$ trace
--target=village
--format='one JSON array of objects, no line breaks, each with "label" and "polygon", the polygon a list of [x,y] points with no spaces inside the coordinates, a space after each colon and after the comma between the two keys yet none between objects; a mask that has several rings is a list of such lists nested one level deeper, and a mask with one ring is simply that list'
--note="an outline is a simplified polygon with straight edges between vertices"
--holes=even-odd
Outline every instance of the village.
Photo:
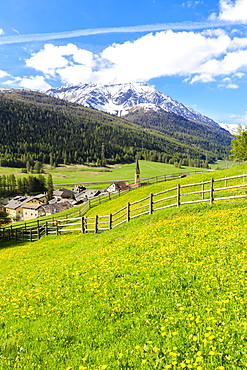
[{"label": "village", "polygon": [[26,221],[40,217],[47,216],[60,212],[65,211],[73,207],[78,206],[94,198],[136,188],[142,185],[140,181],[140,169],[138,160],[136,160],[135,176],[134,183],[130,183],[121,181],[112,183],[105,189],[88,189],[81,184],[76,185],[72,190],[61,188],[53,191],[53,195],[52,199],[48,201],[47,193],[32,196],[28,195],[19,195],[12,198],[6,198],[2,200],[2,205],[1,210],[6,212],[6,213],[11,220],[11,222]]}]

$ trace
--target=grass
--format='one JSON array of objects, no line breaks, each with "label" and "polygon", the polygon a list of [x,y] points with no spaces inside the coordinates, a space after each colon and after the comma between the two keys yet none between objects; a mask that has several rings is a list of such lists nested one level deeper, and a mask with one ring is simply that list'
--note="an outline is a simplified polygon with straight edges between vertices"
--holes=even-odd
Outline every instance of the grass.
[{"label": "grass", "polygon": [[[213,177],[214,179],[218,179],[226,177],[241,175],[244,173],[247,173],[247,167],[245,163],[241,165],[232,167],[226,170],[212,172],[199,174],[178,179],[172,180],[165,182],[160,182],[152,185],[139,188],[132,191],[126,194],[121,197],[111,201],[106,204],[102,202],[102,204],[92,208],[87,212],[87,216],[104,215],[115,212],[128,202],[134,202],[137,200],[147,197],[151,193],[155,194],[164,190],[169,189],[175,187],[179,183],[182,185],[195,183],[199,183],[203,181],[209,181]],[[231,180],[231,182],[228,182],[228,186],[233,185],[237,182],[239,183],[240,180]],[[186,192],[198,190],[202,190],[200,186],[198,189],[192,188],[187,188]],[[224,186],[223,181],[220,185],[216,185],[221,187]],[[174,194],[177,192],[175,190]]]},{"label": "grass", "polygon": [[[152,215],[133,220],[119,228],[96,235],[90,234],[72,234],[64,236],[46,237],[35,243],[6,243],[4,248],[0,249],[0,369],[91,370],[166,369],[227,370],[247,368],[247,322],[246,318],[247,256],[247,206],[246,201],[221,204],[189,206],[159,211]],[[222,172],[232,176],[245,171],[245,165]],[[141,188],[128,194],[136,194],[146,188]],[[194,177],[180,179],[190,182]],[[103,206],[110,207],[111,201]]]},{"label": "grass", "polygon": [[47,237],[33,244],[13,245],[1,250],[0,278],[1,302],[0,327],[1,336],[0,351],[0,369],[91,369],[198,369],[242,369],[247,366],[246,359],[246,272],[247,268],[246,231],[247,207],[241,202],[234,205],[183,207],[182,212],[178,210],[159,212],[151,217],[147,216],[115,230],[97,235],[71,235],[64,237]]},{"label": "grass", "polygon": [[210,169],[226,169],[230,168],[234,166],[238,166],[240,163],[235,161],[227,160],[219,160],[217,161],[213,164],[211,164],[209,165]]},{"label": "grass", "polygon": [[[146,186],[133,190],[122,196],[110,201],[110,202],[100,204],[96,207],[91,208],[86,214],[88,216],[103,215],[107,215],[115,212],[121,208],[129,202],[134,202],[148,196],[151,192],[154,194],[173,187],[180,183],[181,185],[185,184],[189,184],[195,182],[200,182],[209,180],[213,177],[215,179],[224,178],[224,176],[229,176],[242,175],[243,173],[247,173],[247,168],[245,164],[241,165],[235,166],[225,170],[199,174],[198,175],[188,176],[184,178],[181,178],[164,182],[160,182],[149,186]],[[61,218],[73,217],[79,217],[81,214],[81,209],[86,206],[78,206],[62,212],[38,219],[42,222],[49,220]],[[30,227],[35,227],[36,223],[36,219],[24,222],[19,222],[14,226],[21,227],[24,223],[25,225],[34,224]],[[193,188],[189,189],[188,187],[187,191],[201,190],[201,187],[199,185],[198,189]],[[233,180],[227,185],[234,185],[235,182],[241,180]],[[224,182],[222,182],[219,186],[224,186]],[[168,195],[174,195],[172,193]],[[160,196],[164,198],[164,195]],[[174,194],[177,192],[175,190]]]},{"label": "grass", "polygon": [[[90,167],[83,165],[61,165],[56,168],[51,168],[47,165],[44,167],[45,171],[45,177],[48,173],[52,174],[54,184],[59,184],[61,185],[69,183],[73,184],[78,183],[104,181],[112,182],[114,180],[120,180],[131,179],[134,183],[135,163],[130,164],[109,166],[108,168],[102,168]],[[201,169],[190,167],[177,168],[173,165],[155,162],[144,161],[140,161],[141,178],[144,178],[158,176],[166,174],[180,173],[194,171],[201,171],[204,169]],[[0,167],[0,175],[8,175],[13,174],[17,177],[26,177],[29,175],[21,173],[21,168],[16,168]],[[105,170],[108,170],[112,172],[102,172]]]}]

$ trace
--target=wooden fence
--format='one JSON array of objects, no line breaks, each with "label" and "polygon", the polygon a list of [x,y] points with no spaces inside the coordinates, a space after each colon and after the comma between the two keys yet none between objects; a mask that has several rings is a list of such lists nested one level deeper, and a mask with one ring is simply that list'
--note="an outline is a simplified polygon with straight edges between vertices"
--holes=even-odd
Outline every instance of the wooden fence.
[{"label": "wooden fence", "polygon": [[[174,187],[165,190],[155,194],[151,194],[146,197],[131,203],[129,202],[123,207],[114,213],[102,216],[98,215],[91,217],[82,216],[59,219],[44,222],[36,221],[36,227],[22,227],[16,228],[12,226],[0,229],[0,239],[11,239],[25,241],[34,241],[39,239],[45,235],[58,235],[70,232],[76,232],[86,233],[91,232],[96,233],[100,231],[109,230],[119,226],[122,224],[142,215],[151,214],[159,210],[174,207],[178,207],[189,204],[206,203],[212,204],[217,201],[230,201],[247,197],[247,185],[245,181],[247,174],[236,176],[218,179],[191,184],[178,184]],[[91,204],[86,204],[85,206],[89,208]]]}]

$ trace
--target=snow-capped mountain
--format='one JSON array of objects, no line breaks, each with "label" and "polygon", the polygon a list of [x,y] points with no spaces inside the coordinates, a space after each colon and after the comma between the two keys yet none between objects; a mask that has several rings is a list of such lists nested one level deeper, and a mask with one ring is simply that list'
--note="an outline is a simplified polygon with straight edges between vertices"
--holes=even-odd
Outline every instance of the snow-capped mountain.
[{"label": "snow-capped mountain", "polygon": [[239,125],[237,124],[231,124],[219,123],[220,127],[221,127],[229,132],[233,135],[236,135],[238,130]]},{"label": "snow-capped mountain", "polygon": [[141,107],[145,109],[151,109],[156,110],[161,108],[168,112],[172,112],[191,120],[202,122],[215,127],[220,127],[216,122],[173,99],[169,96],[156,90],[144,83],[126,83],[122,84],[113,84],[105,85],[93,84],[71,85],[61,87],[48,90],[46,94],[72,102],[80,104],[87,107],[91,107],[102,111],[123,117],[129,113],[133,107]]}]

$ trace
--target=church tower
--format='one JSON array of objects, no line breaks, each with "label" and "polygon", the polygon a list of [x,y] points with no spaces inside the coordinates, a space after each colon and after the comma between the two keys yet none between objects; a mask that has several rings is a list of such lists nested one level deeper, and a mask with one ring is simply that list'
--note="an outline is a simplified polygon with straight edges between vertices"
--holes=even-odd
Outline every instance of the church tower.
[{"label": "church tower", "polygon": [[138,159],[136,159],[136,163],[135,176],[135,184],[138,184],[140,187],[140,169]]}]

